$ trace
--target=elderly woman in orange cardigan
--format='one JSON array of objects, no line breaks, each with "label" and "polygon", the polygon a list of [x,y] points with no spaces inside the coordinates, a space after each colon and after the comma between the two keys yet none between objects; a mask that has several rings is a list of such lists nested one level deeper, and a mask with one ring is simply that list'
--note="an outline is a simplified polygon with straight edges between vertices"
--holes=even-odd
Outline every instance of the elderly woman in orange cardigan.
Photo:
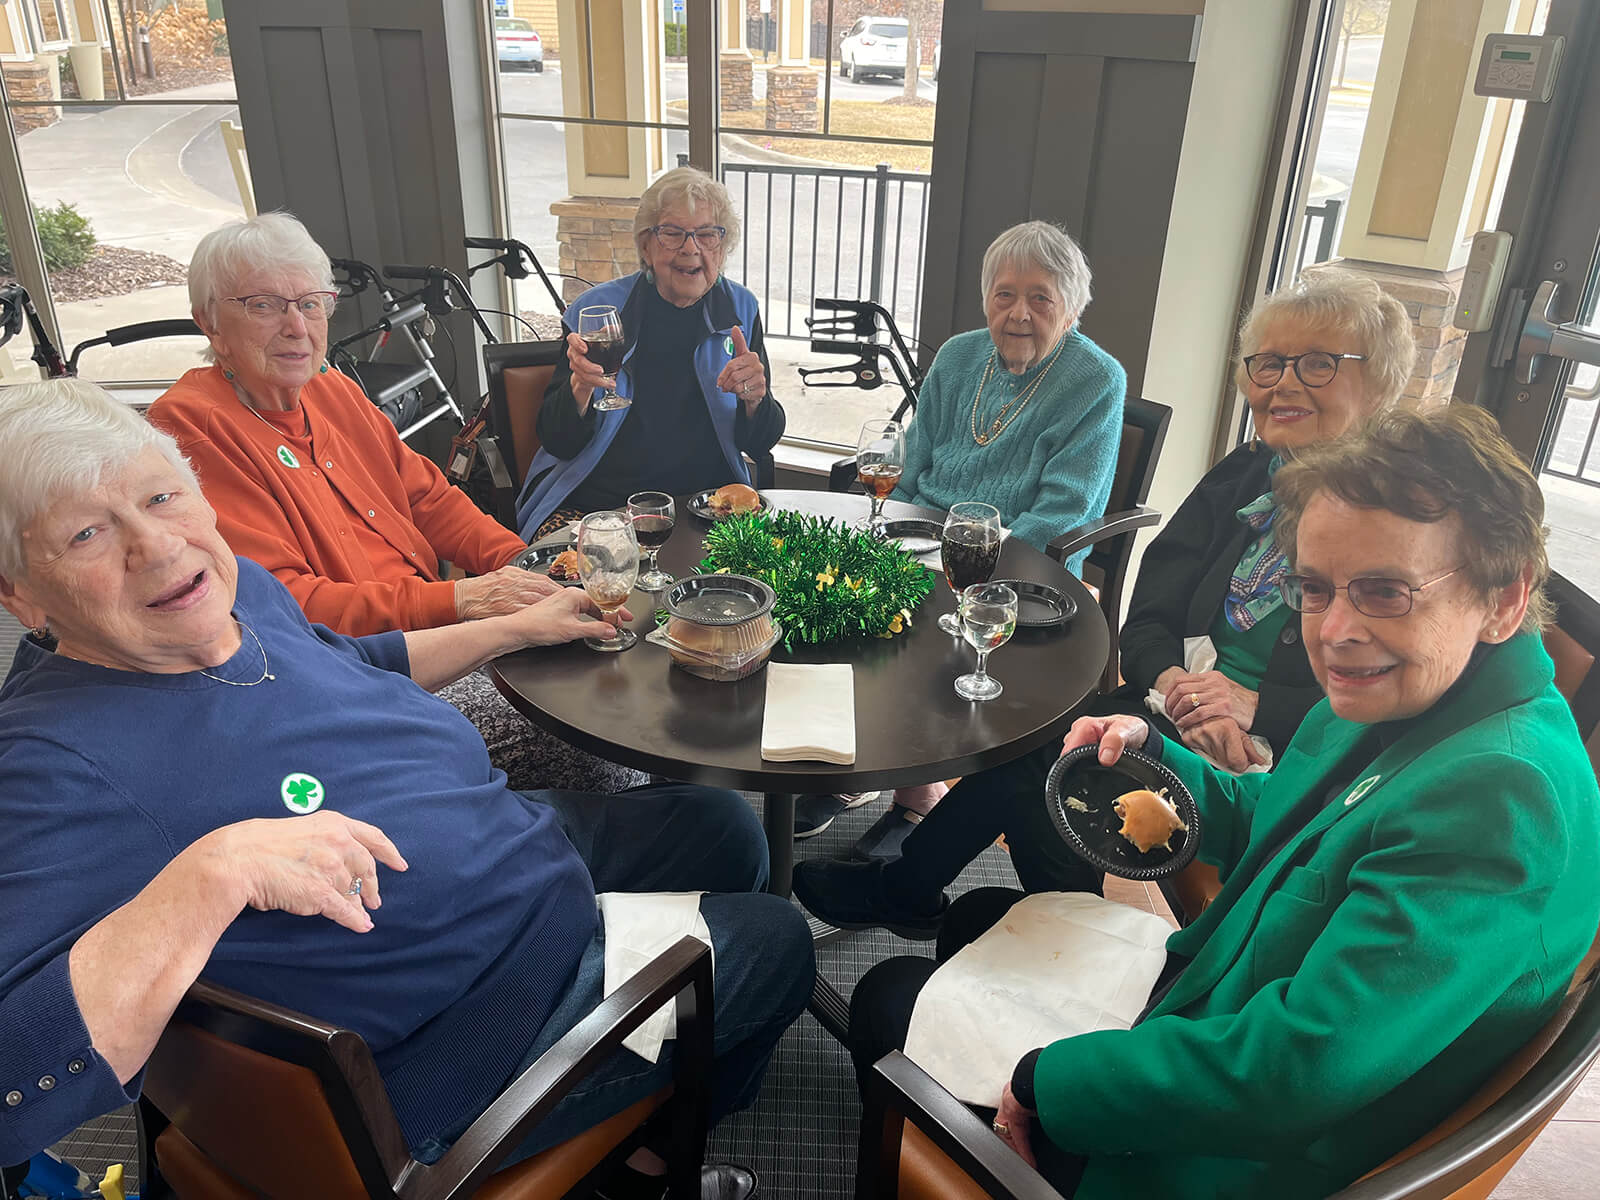
[{"label": "elderly woman in orange cardigan", "polygon": [[[480,510],[427,459],[408,448],[357,385],[325,362],[329,318],[337,298],[328,257],[293,215],[271,212],[212,231],[196,247],[188,279],[194,318],[210,341],[212,364],[188,372],[151,407],[149,420],[175,437],[195,468],[229,546],[265,567],[287,587],[311,621],[351,636],[429,628],[514,612],[560,586],[509,564],[525,543]],[[639,774],[589,756],[530,726],[513,712],[480,671],[440,692],[474,721],[514,789],[557,787],[609,793],[644,781]],[[438,571],[441,559],[467,571],[467,578],[446,581]]]}]

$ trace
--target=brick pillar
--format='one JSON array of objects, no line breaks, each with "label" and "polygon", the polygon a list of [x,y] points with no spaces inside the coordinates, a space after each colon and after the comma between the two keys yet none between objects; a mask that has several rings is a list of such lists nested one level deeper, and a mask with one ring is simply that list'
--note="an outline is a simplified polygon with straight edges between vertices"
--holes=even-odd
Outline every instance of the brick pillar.
[{"label": "brick pillar", "polygon": [[772,130],[812,132],[818,129],[818,72],[811,67],[776,67],[767,73],[766,128]]},{"label": "brick pillar", "polygon": [[721,52],[719,68],[721,108],[728,112],[746,112],[754,109],[753,88],[753,61],[749,51],[737,50]]},{"label": "brick pillar", "polygon": [[[53,56],[28,62],[12,62],[3,64],[5,82],[11,101],[50,101],[56,99],[57,59]],[[51,107],[18,107],[12,109],[13,125],[19,134],[52,125],[60,119],[60,109]]]},{"label": "brick pillar", "polygon": [[107,98],[114,99],[119,97],[116,67],[111,50],[108,45],[102,49],[102,72],[104,83],[104,94]]},{"label": "brick pillar", "polygon": [[[596,283],[626,275],[638,269],[638,253],[633,238],[633,222],[639,199],[575,196],[551,205],[551,211],[558,219],[559,271]],[[562,280],[563,299],[570,302],[586,289],[584,284],[572,279]]]},{"label": "brick pillar", "polygon": [[[1325,265],[1359,274],[1374,280],[1387,293],[1402,303],[1410,315],[1418,353],[1411,376],[1402,394],[1402,401],[1426,409],[1449,401],[1464,349],[1466,332],[1450,324],[1465,268],[1443,272],[1353,260],[1340,260]],[[1313,275],[1319,267],[1306,272]]]}]

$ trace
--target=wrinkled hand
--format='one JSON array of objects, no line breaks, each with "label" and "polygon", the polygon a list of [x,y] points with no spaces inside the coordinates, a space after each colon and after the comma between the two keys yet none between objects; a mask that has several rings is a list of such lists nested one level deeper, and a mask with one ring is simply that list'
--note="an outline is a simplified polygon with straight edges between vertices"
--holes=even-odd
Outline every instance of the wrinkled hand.
[{"label": "wrinkled hand", "polygon": [[593,392],[602,386],[606,375],[602,369],[587,358],[587,344],[576,332],[567,335],[567,358],[572,373],[570,383],[580,416],[586,414]]},{"label": "wrinkled hand", "polygon": [[1124,749],[1137,749],[1145,743],[1149,728],[1143,719],[1135,716],[1119,714],[1105,717],[1083,717],[1074,722],[1064,740],[1063,753],[1085,745],[1099,744],[1098,760],[1106,766],[1116,762]]},{"label": "wrinkled hand", "polygon": [[625,607],[609,615],[604,615],[582,588],[559,588],[556,593],[507,617],[514,624],[518,638],[526,647],[563,644],[581,638],[609,638],[615,636],[614,627],[622,621],[632,619],[632,613]]},{"label": "wrinkled hand", "polygon": [[458,619],[465,621],[487,618],[514,612],[565,589],[561,585],[540,574],[509,565],[484,575],[455,581],[455,602]]},{"label": "wrinkled hand", "polygon": [[730,332],[736,354],[724,367],[717,378],[716,385],[720,390],[733,393],[740,398],[748,415],[752,415],[766,395],[768,386],[765,368],[760,356],[750,350],[742,329],[736,325]]},{"label": "wrinkled hand", "polygon": [[[321,915],[356,932],[367,932],[373,923],[367,911],[381,907],[378,863],[402,872],[408,865],[392,842],[377,827],[325,809],[307,816],[249,820],[222,827],[195,843],[194,850],[212,859],[225,878],[239,882],[245,904],[260,911],[282,911],[302,916]],[[363,882],[359,896],[346,894],[355,877]]]},{"label": "wrinkled hand", "polygon": [[1259,700],[1258,693],[1243,687],[1218,671],[1212,670],[1194,674],[1183,673],[1175,678],[1165,692],[1167,714],[1181,732],[1219,718],[1231,719],[1242,731],[1251,729]]},{"label": "wrinkled hand", "polygon": [[1179,731],[1185,745],[1208,755],[1232,773],[1239,774],[1252,765],[1265,765],[1265,759],[1260,755],[1244,730],[1230,717],[1218,717]]},{"label": "wrinkled hand", "polygon": [[1030,1168],[1037,1168],[1036,1158],[1031,1148],[1031,1135],[1035,1114],[1021,1106],[1012,1092],[1011,1086],[1008,1081],[1004,1086],[995,1121],[996,1126],[1005,1126],[1006,1132],[1002,1133],[996,1127],[995,1134],[1016,1152]]}]

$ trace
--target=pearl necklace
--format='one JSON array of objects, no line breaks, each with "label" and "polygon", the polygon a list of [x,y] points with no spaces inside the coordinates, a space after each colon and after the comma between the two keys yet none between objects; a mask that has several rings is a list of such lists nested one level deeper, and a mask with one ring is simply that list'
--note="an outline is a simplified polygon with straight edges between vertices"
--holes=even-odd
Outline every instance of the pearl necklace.
[{"label": "pearl necklace", "polygon": [[208,678],[227,685],[237,687],[253,687],[265,681],[275,681],[275,675],[270,673],[268,660],[263,646],[258,637],[250,627],[235,617],[236,624],[251,636],[255,642],[263,660],[263,668],[261,676],[255,680],[247,683],[236,682],[211,673],[202,669],[199,673]]},{"label": "pearl necklace", "polygon": [[1065,341],[1063,337],[1036,379],[1020,394],[1002,406],[987,431],[980,434],[978,426],[978,414],[983,393],[994,371],[998,351],[991,351],[982,380],[975,396],[971,416],[971,434],[977,446],[985,446],[1000,436],[1022,413],[1064,349]]}]

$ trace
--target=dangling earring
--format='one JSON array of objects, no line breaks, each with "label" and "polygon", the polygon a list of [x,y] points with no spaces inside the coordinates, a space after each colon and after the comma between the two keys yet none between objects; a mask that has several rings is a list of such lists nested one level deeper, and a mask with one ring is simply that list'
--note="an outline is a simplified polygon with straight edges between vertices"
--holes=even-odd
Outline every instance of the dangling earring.
[{"label": "dangling earring", "polygon": [[235,380],[235,374],[231,369],[224,367],[222,369],[222,373],[225,380],[231,382]]},{"label": "dangling earring", "polygon": [[1253,453],[1258,452],[1261,444],[1259,437],[1252,437],[1250,444],[1250,448]]},{"label": "dangling earring", "polygon": [[655,279],[655,274],[652,267],[646,267],[644,274],[645,282],[653,283]]},{"label": "dangling earring", "polygon": [[328,374],[329,366],[326,361],[319,366],[319,374]]},{"label": "dangling earring", "polygon": [[40,626],[32,628],[30,631],[33,636],[39,640],[47,640],[50,636],[49,627],[47,621]]}]

